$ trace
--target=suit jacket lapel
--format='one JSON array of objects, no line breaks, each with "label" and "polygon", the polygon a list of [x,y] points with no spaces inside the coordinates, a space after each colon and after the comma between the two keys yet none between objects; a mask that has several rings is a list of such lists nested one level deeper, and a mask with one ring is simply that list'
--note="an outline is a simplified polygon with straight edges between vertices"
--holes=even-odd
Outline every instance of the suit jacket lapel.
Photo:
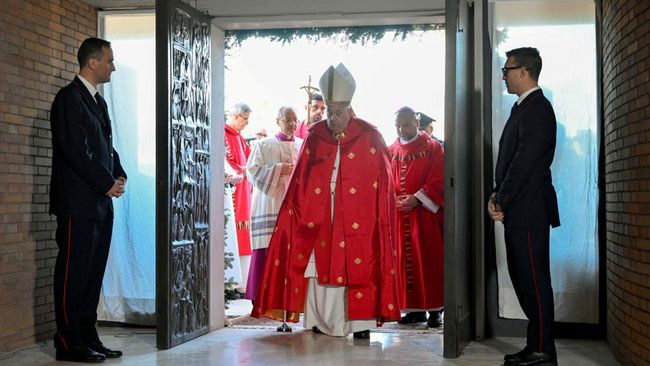
[{"label": "suit jacket lapel", "polygon": [[529,107],[533,100],[543,95],[542,89],[539,89],[534,91],[525,98],[518,107],[514,108],[513,109],[508,119],[504,128],[504,132],[509,127],[515,124],[518,119],[522,116],[528,107]]},{"label": "suit jacket lapel", "polygon": [[541,89],[539,89],[532,92],[523,100],[518,109],[518,113],[526,109],[533,100],[541,96],[543,96],[543,93]]},{"label": "suit jacket lapel", "polygon": [[85,103],[89,109],[93,111],[103,124],[107,124],[106,123],[105,119],[94,97],[90,93],[84,84],[75,76],[73,83],[76,88],[81,94]]},{"label": "suit jacket lapel", "polygon": [[110,118],[108,114],[107,104],[106,103],[105,99],[98,94],[97,103],[98,106],[100,110],[100,112],[103,117],[103,126],[110,136],[111,131],[111,127]]},{"label": "suit jacket lapel", "polygon": [[533,100],[543,95],[542,89],[538,89],[533,92],[526,97],[518,107],[513,109],[504,127],[501,137],[499,141],[499,151],[497,157],[497,165],[496,172],[500,172],[500,164],[504,162],[502,160],[505,153],[506,147],[503,146],[504,139],[511,133],[516,133],[516,131],[510,131],[510,129],[515,128],[519,119],[523,116],[527,108],[529,107]]},{"label": "suit jacket lapel", "polygon": [[109,139],[112,134],[112,131],[110,119],[108,115],[107,105],[103,98],[99,98],[99,100],[92,96],[88,90],[82,82],[76,76],[73,82],[75,86],[82,95],[83,99],[87,106],[99,119],[101,128],[105,134],[105,137]]}]

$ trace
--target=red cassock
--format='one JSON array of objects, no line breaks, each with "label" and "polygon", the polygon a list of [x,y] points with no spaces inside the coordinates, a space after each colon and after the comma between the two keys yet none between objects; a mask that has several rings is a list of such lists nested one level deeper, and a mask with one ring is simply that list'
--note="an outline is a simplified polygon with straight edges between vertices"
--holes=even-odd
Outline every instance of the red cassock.
[{"label": "red cassock", "polygon": [[340,164],[336,187],[333,220],[331,214],[331,193],[330,184],[337,151],[337,144],[324,120],[311,126],[308,136],[304,142],[277,220],[275,230],[269,245],[266,266],[251,316],[282,319],[282,311],[287,310],[288,321],[298,322],[300,313],[304,311],[307,279],[303,277],[311,254],[314,249],[319,285],[347,286],[348,320],[366,320],[375,319],[381,322],[400,319],[395,261],[396,256],[394,215],[395,205],[394,190],[390,175],[390,157],[384,141],[376,128],[363,120],[352,118],[340,143]]},{"label": "red cassock", "polygon": [[423,310],[439,308],[444,305],[443,298],[444,289],[443,220],[444,154],[441,145],[423,132],[415,140],[405,145],[400,144],[399,137],[389,148],[392,159],[392,173],[396,195],[414,194],[420,190],[432,201],[440,207],[436,214],[421,205],[407,213],[397,212],[398,241],[398,278],[400,289],[400,303],[402,308]]},{"label": "red cassock", "polygon": [[239,132],[228,125],[225,125],[225,144],[226,160],[238,174],[242,174],[244,178],[241,182],[235,185],[235,191],[233,196],[239,255],[251,255],[250,230],[251,202],[251,185],[246,176],[245,169],[248,157],[250,154],[250,148]]}]

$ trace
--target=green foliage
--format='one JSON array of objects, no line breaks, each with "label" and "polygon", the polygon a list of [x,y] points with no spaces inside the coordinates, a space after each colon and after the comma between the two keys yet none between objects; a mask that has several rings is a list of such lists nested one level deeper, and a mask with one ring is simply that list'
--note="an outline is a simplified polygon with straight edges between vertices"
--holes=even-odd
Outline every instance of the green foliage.
[{"label": "green foliage", "polygon": [[[238,296],[238,292],[236,290],[238,283],[234,281],[234,277],[225,278],[224,287],[225,310],[229,308],[228,305],[230,300]],[[235,260],[233,252],[224,252],[224,268],[233,268],[232,262]]]},{"label": "green foliage", "polygon": [[394,32],[393,39],[403,40],[412,33],[420,31],[439,30],[444,28],[444,24],[416,24],[412,25],[392,25],[370,26],[306,28],[276,29],[240,30],[232,30],[226,32],[226,49],[241,46],[242,42],[249,38],[267,38],[273,42],[281,42],[284,44],[295,40],[304,37],[313,42],[316,42],[322,39],[333,39],[345,44],[355,43],[366,44],[373,44],[383,39],[387,32]]}]

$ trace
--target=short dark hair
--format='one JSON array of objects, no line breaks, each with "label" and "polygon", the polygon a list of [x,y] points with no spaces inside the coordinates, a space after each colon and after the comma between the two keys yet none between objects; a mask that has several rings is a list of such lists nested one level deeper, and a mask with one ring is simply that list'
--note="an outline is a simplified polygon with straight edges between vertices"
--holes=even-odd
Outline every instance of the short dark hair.
[{"label": "short dark hair", "polygon": [[521,66],[525,68],[529,73],[532,79],[536,81],[538,80],[542,67],[542,60],[538,50],[532,47],[523,47],[508,51],[505,55],[509,58],[511,57],[517,62],[517,66]]},{"label": "short dark hair", "polygon": [[320,93],[314,92],[311,96],[311,100],[314,100],[323,101],[323,97]]},{"label": "short dark hair", "polygon": [[411,107],[405,106],[399,109],[395,112],[396,118],[401,114],[408,116],[411,121],[414,121],[419,127],[419,119],[417,114]]},{"label": "short dark hair", "polygon": [[91,58],[101,58],[103,54],[103,48],[111,48],[111,43],[105,40],[98,38],[86,38],[82,43],[78,50],[77,57],[79,64],[80,68],[82,68],[87,65],[87,64]]}]

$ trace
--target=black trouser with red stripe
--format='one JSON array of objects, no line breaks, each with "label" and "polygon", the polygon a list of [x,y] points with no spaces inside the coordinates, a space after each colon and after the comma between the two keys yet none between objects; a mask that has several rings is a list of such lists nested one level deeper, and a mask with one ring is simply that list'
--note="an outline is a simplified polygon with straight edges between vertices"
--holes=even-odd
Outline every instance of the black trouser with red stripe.
[{"label": "black trouser with red stripe", "polygon": [[56,241],[59,249],[55,267],[54,280],[55,312],[57,328],[57,332],[54,337],[55,347],[66,350],[73,346],[99,342],[99,338],[95,326],[97,319],[97,310],[103,278],[107,261],[112,233],[113,217],[109,216],[102,221],[96,221],[66,217],[57,217]]},{"label": "black trouser with red stripe", "polygon": [[518,300],[525,314],[529,321],[527,331],[527,347],[535,352],[541,352],[556,355],[556,350],[553,335],[554,311],[554,300],[550,274],[549,243],[550,228],[534,229],[505,227],[505,239],[508,269]]}]

